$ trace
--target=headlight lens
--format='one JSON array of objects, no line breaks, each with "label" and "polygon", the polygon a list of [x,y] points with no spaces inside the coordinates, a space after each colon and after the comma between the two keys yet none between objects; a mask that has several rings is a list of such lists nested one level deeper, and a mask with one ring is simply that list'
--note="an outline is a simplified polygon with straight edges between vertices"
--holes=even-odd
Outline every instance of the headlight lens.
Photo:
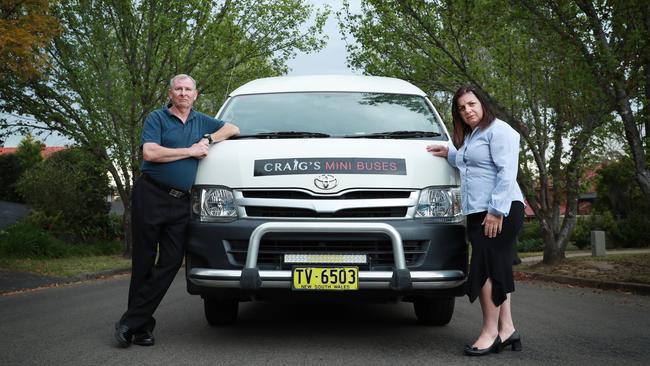
[{"label": "headlight lens", "polygon": [[200,221],[229,221],[237,217],[237,212],[233,195],[232,190],[224,187],[194,187],[192,194],[192,212],[195,217],[199,217]]},{"label": "headlight lens", "polygon": [[416,217],[431,218],[441,222],[458,222],[462,220],[460,201],[460,193],[458,188],[426,188],[421,191],[416,211]]}]

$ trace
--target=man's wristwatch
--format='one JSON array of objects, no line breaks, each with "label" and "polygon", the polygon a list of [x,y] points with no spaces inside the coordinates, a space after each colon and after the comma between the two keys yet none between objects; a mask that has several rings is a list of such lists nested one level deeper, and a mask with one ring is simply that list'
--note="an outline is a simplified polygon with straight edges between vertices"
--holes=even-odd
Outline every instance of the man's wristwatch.
[{"label": "man's wristwatch", "polygon": [[203,135],[204,136],[202,137],[207,139],[209,144],[213,144],[214,140],[213,142],[212,135],[208,133]]}]

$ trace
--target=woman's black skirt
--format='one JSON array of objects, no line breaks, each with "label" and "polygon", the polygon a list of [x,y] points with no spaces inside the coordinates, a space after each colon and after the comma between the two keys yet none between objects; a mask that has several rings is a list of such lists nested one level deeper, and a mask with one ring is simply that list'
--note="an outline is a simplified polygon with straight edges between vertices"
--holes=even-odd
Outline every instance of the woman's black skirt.
[{"label": "woman's black skirt", "polygon": [[471,303],[475,301],[488,278],[492,279],[492,301],[497,306],[501,305],[506,299],[508,293],[514,292],[514,282],[512,269],[514,248],[516,244],[518,234],[522,226],[524,217],[524,206],[522,202],[513,201],[508,216],[503,219],[502,232],[492,239],[484,235],[484,228],[481,224],[487,212],[474,213],[467,216],[467,224],[468,236],[472,246],[472,252],[469,275],[466,285],[466,291]]}]

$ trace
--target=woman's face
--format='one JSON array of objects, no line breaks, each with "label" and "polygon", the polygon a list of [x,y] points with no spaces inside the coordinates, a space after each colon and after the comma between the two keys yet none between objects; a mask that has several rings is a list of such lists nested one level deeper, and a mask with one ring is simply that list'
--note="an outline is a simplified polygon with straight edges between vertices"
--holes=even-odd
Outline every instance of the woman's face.
[{"label": "woman's face", "polygon": [[479,124],[483,117],[483,109],[482,105],[474,93],[470,92],[464,94],[458,98],[458,109],[461,117],[468,126],[473,129]]}]

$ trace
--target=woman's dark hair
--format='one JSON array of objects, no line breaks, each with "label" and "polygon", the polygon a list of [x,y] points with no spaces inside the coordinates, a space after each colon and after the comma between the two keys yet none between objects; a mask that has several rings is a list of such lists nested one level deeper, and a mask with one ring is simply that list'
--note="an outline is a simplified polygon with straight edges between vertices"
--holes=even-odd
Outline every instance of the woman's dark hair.
[{"label": "woman's dark hair", "polygon": [[465,136],[471,132],[470,126],[465,123],[460,114],[458,103],[458,99],[465,94],[469,93],[473,93],[482,105],[483,112],[483,116],[478,125],[483,128],[491,124],[496,118],[484,95],[474,87],[468,86],[464,86],[459,88],[453,96],[451,109],[453,121],[453,136],[452,138],[454,145],[458,148],[463,145]]}]

